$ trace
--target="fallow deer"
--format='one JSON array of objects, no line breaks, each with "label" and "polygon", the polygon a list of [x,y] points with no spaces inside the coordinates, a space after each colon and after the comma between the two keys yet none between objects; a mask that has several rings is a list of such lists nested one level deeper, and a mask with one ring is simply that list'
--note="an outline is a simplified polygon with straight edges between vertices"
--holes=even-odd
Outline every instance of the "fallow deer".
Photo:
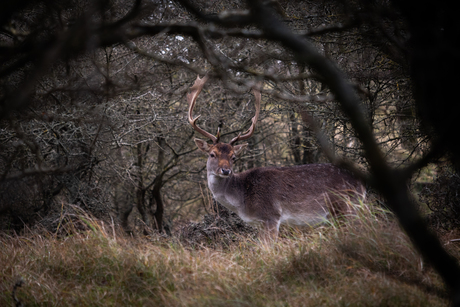
[{"label": "fallow deer", "polygon": [[246,132],[235,137],[228,143],[220,143],[220,131],[215,136],[197,126],[196,122],[200,115],[194,118],[192,114],[197,98],[208,78],[207,74],[204,78],[198,77],[187,95],[188,107],[188,119],[193,128],[199,133],[213,141],[212,146],[203,140],[195,138],[194,140],[199,149],[208,155],[207,166],[207,176],[208,186],[214,197],[220,204],[237,213],[242,220],[256,226],[262,226],[264,233],[263,240],[276,239],[278,234],[280,224],[301,225],[313,225],[321,223],[329,217],[339,213],[344,214],[354,212],[347,200],[351,198],[356,199],[360,195],[365,195],[364,186],[347,171],[331,164],[313,164],[285,167],[265,167],[255,168],[236,174],[232,171],[233,164],[237,156],[246,148],[247,144],[234,145],[235,143],[250,138],[253,134],[260,110],[261,98],[260,91],[254,87],[253,92],[255,99],[255,115],[252,119],[252,124]]}]

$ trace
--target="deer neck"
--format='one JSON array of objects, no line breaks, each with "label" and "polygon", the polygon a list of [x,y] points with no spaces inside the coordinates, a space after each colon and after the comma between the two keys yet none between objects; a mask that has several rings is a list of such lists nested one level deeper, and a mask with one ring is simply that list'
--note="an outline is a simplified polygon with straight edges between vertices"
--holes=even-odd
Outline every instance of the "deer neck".
[{"label": "deer neck", "polygon": [[210,171],[207,172],[208,185],[215,199],[222,205],[235,212],[238,212],[242,205],[242,195],[236,191],[236,182],[238,179],[237,175],[233,174],[233,173],[229,176],[224,178],[217,175]]}]

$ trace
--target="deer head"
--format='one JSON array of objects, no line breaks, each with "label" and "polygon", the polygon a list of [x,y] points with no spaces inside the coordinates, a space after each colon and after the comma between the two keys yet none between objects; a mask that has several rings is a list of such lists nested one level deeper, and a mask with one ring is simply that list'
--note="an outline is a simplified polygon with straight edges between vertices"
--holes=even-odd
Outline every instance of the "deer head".
[{"label": "deer head", "polygon": [[260,109],[261,95],[259,90],[253,87],[253,93],[255,97],[255,102],[256,114],[252,119],[252,123],[249,129],[242,134],[240,133],[228,143],[220,143],[220,127],[216,136],[204,130],[197,126],[196,122],[200,115],[194,118],[192,114],[195,106],[196,100],[204,85],[208,79],[208,75],[206,75],[202,78],[197,77],[194,84],[187,95],[187,100],[189,105],[188,114],[188,119],[193,128],[198,132],[213,141],[213,145],[209,144],[204,140],[196,138],[194,140],[199,149],[208,155],[207,170],[213,174],[219,177],[225,178],[231,176],[233,164],[237,157],[247,146],[247,144],[234,145],[236,142],[245,140],[251,137],[254,132],[255,126],[259,115]]}]

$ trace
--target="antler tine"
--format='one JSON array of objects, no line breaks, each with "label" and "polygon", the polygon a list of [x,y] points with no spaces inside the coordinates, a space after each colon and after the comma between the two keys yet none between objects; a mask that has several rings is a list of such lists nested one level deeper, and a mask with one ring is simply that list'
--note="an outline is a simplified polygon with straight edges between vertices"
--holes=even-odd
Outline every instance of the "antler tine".
[{"label": "antler tine", "polygon": [[233,138],[228,144],[232,145],[238,141],[245,140],[251,137],[254,132],[256,123],[257,122],[260,110],[261,98],[261,94],[258,88],[254,87],[253,88],[253,92],[255,99],[255,108],[256,110],[255,115],[252,119],[252,123],[249,129],[248,129],[242,136],[240,132],[237,137]]},{"label": "antler tine", "polygon": [[190,91],[187,95],[187,100],[189,105],[188,114],[188,119],[194,130],[198,132],[208,138],[212,140],[215,145],[219,142],[218,138],[206,131],[197,126],[196,123],[197,119],[202,115],[199,115],[193,119],[192,113],[195,106],[196,100],[203,87],[207,80],[210,77],[206,74],[202,79],[198,76],[193,85],[190,89]]}]

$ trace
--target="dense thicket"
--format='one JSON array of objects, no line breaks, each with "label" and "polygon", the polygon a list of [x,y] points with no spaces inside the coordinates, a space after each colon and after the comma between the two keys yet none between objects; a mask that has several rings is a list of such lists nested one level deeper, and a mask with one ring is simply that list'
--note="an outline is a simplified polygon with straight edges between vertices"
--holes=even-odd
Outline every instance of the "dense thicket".
[{"label": "dense thicket", "polygon": [[[65,217],[70,219],[76,206],[99,217],[120,222],[125,228],[168,229],[182,218],[194,218],[206,210],[209,203],[205,185],[205,160],[195,149],[192,140],[193,132],[187,124],[185,94],[197,74],[210,73],[211,79],[200,97],[196,113],[201,115],[200,124],[211,132],[222,126],[224,140],[247,128],[253,113],[251,85],[263,80],[263,108],[256,134],[250,141],[249,151],[238,161],[237,168],[244,169],[257,166],[311,163],[330,160],[350,168],[382,195],[420,251],[432,262],[448,284],[456,291],[460,287],[459,268],[425,227],[406,185],[416,172],[449,152],[454,168],[458,169],[458,144],[453,140],[458,129],[454,122],[458,104],[452,103],[455,90],[459,27],[453,11],[442,1],[429,6],[417,5],[415,10],[409,1],[355,1],[344,3],[340,1],[217,1],[96,1],[70,0],[57,2],[20,0],[0,4],[0,226],[3,231],[18,230],[37,221],[54,231]],[[133,207],[141,218],[133,219]]]}]

